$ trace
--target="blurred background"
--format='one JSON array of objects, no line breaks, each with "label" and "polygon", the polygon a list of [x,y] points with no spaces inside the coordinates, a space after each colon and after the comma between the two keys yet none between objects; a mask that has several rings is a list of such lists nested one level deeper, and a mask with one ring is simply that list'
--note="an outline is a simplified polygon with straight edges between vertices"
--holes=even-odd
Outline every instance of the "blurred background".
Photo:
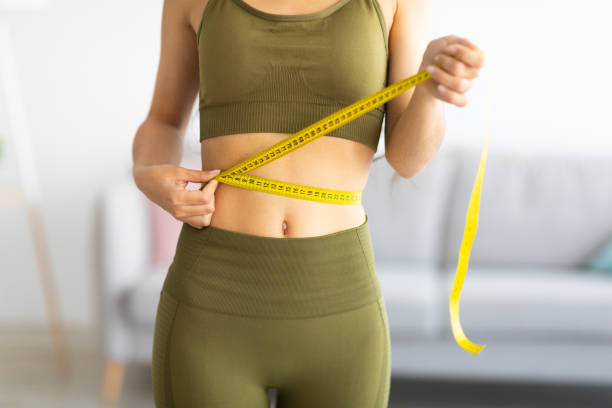
[{"label": "blurred background", "polygon": [[[467,107],[446,106],[447,130],[441,149],[429,166],[412,179],[398,179],[389,193],[392,170],[384,159],[375,162],[362,200],[370,219],[378,272],[388,310],[392,341],[392,381],[389,407],[612,407],[612,133],[610,126],[611,65],[609,7],[602,1],[441,1],[432,2],[434,38],[454,33],[469,38],[488,53],[489,61],[469,92]],[[150,366],[153,325],[161,284],[173,255],[179,224],[137,190],[131,178],[131,146],[135,132],[149,109],[159,56],[162,1],[0,0],[0,407],[95,407],[103,405],[153,407]],[[476,356],[458,347],[450,330],[448,302],[456,270],[468,202],[478,166],[486,129],[488,68],[492,77],[491,134],[481,198],[480,219],[460,302],[462,328],[472,342],[488,346]],[[192,121],[186,134],[184,166],[200,170],[197,121]],[[384,154],[383,137],[376,155]]]}]

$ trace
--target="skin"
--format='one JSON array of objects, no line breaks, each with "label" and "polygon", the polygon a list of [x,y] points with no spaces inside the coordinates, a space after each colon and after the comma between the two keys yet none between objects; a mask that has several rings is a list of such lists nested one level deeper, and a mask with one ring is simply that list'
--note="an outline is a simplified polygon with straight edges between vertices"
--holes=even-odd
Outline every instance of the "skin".
[{"label": "skin", "polygon": [[[208,0],[165,0],[162,17],[162,39],[160,60],[151,107],[146,118],[137,130],[133,144],[133,177],[139,189],[150,199],[181,221],[200,229],[208,225],[239,232],[270,237],[307,237],[323,235],[358,226],[366,220],[363,205],[341,205],[302,200],[235,187],[212,180],[201,190],[186,188],[188,182],[201,183],[212,179],[216,174],[212,169],[226,169],[290,135],[283,133],[250,133],[225,135],[204,140],[201,144],[202,170],[180,167],[184,134],[199,87],[196,33],[202,13]],[[430,0],[378,0],[384,15],[389,41],[389,85],[435,64],[439,68],[429,80],[388,102],[385,135],[385,158],[401,177],[408,178],[420,172],[433,157],[441,142],[444,131],[443,102],[466,106],[465,94],[483,63],[483,53],[467,39],[451,35],[430,41]],[[333,189],[362,191],[366,184],[374,152],[370,147],[350,140],[323,136],[316,141],[248,173],[256,176]],[[271,0],[249,0],[249,4],[258,9],[275,14],[301,14],[314,12],[328,8],[338,0],[323,0],[277,4]],[[458,49],[453,55],[448,45],[455,45]]]}]

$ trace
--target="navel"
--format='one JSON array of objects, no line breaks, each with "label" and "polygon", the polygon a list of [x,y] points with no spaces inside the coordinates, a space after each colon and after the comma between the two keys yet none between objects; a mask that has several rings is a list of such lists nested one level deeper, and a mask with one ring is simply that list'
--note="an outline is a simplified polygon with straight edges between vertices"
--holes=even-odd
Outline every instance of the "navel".
[{"label": "navel", "polygon": [[283,220],[282,225],[282,229],[283,235],[286,235],[287,233],[288,226],[286,220]]}]

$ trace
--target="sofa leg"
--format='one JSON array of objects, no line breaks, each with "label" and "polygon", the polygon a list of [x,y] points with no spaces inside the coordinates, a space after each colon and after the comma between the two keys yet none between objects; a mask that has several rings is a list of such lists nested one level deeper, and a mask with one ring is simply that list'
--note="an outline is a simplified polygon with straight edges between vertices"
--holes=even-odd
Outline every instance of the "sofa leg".
[{"label": "sofa leg", "polygon": [[117,360],[107,359],[105,365],[102,388],[101,389],[101,398],[104,403],[108,405],[114,406],[118,401],[121,390],[122,382],[125,369],[125,363]]}]

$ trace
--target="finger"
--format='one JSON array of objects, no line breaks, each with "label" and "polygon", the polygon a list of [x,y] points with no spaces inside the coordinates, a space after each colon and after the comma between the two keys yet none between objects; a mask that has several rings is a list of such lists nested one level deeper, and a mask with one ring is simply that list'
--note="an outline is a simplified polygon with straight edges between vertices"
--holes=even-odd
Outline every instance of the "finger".
[{"label": "finger", "polygon": [[443,69],[454,76],[463,78],[472,79],[478,76],[478,69],[468,66],[464,64],[458,60],[454,58],[444,54],[439,54],[434,57],[434,61]]},{"label": "finger", "polygon": [[484,51],[480,49],[477,45],[467,38],[454,35],[449,35],[444,37],[443,38],[443,48],[447,47],[453,44],[460,44],[466,47],[485,55]]},{"label": "finger", "polygon": [[212,200],[214,196],[214,193],[218,184],[217,180],[212,179],[200,188],[196,190],[183,190],[178,193],[178,197],[181,202],[188,205],[194,205],[206,203]]},{"label": "finger", "polygon": [[219,182],[218,181],[213,179],[209,181],[206,185],[201,191],[203,199],[207,202],[212,200],[214,198],[214,194]]},{"label": "finger", "polygon": [[462,44],[471,49],[477,52],[482,56],[483,60],[483,65],[487,57],[485,52],[481,49],[474,43],[466,37],[461,37],[454,35],[449,35],[443,38],[443,46],[446,47],[455,43]]},{"label": "finger", "polygon": [[441,52],[451,56],[472,67],[477,68],[481,68],[484,64],[484,54],[478,51],[472,49],[464,45],[460,44],[451,44],[451,45],[444,47]]},{"label": "finger", "polygon": [[177,207],[174,212],[176,218],[180,218],[193,217],[193,216],[209,214],[214,212],[215,208],[213,204],[209,203],[204,205],[182,205]]},{"label": "finger", "polygon": [[444,47],[446,47],[453,44],[461,44],[467,47],[471,48],[476,47],[475,44],[466,38],[455,35],[450,35],[443,37],[445,41],[444,42]]},{"label": "finger", "polygon": [[206,214],[204,215],[199,215],[187,217],[183,218],[182,221],[187,223],[193,227],[199,229],[203,229],[204,227],[209,225],[211,220],[212,214]]},{"label": "finger", "polygon": [[466,38],[462,38],[468,43],[468,47],[469,47],[480,54],[482,57],[482,65],[479,67],[482,67],[483,66],[486,59],[487,58],[486,53],[475,44],[468,39]]},{"label": "finger", "polygon": [[467,79],[468,78],[457,77],[446,72],[445,70],[435,66],[431,66],[427,68],[427,69],[431,76],[436,82],[456,92],[463,93],[467,91],[471,86],[471,80]]},{"label": "finger", "polygon": [[465,37],[460,37],[461,39],[461,43],[474,50],[478,51],[479,49],[479,47],[474,43],[472,41]]},{"label": "finger", "polygon": [[438,84],[436,88],[440,96],[440,99],[458,106],[463,107],[467,105],[467,98],[461,93],[456,92],[449,89],[440,84]]},{"label": "finger", "polygon": [[197,170],[185,168],[181,167],[181,175],[186,181],[195,182],[205,182],[211,179],[220,173],[220,169],[210,170]]}]

